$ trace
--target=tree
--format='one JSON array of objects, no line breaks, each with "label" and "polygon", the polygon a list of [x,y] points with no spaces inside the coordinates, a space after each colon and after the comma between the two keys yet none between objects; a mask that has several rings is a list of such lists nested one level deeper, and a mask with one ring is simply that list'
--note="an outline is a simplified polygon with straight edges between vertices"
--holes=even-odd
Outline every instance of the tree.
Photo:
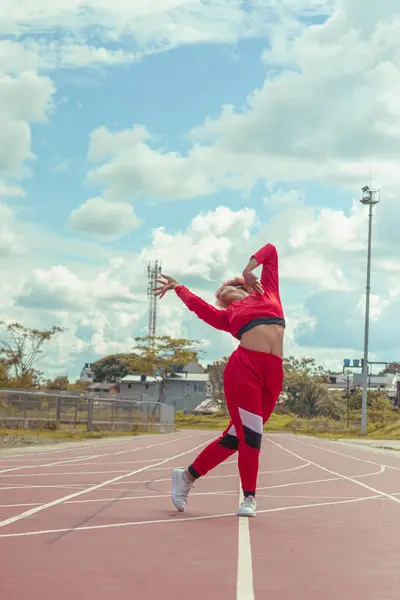
[{"label": "tree", "polygon": [[69,387],[69,381],[67,376],[58,376],[53,380],[48,380],[46,385],[47,389],[54,390],[60,390],[66,391]]},{"label": "tree", "polygon": [[390,374],[399,374],[400,372],[400,363],[398,362],[392,362],[383,370],[381,374],[383,375]]},{"label": "tree", "polygon": [[136,345],[133,349],[131,367],[134,373],[145,374],[151,376],[158,376],[162,378],[162,384],[161,397],[163,396],[165,379],[170,376],[175,374],[186,365],[193,362],[197,362],[199,357],[199,351],[198,347],[201,342],[188,340],[183,338],[173,338],[169,336],[158,336],[154,337],[147,336],[135,338]]},{"label": "tree", "polygon": [[226,412],[226,401],[224,391],[223,378],[224,372],[228,359],[227,357],[223,357],[222,359],[215,361],[207,367],[206,371],[209,376],[209,381],[211,386],[212,392],[212,396],[215,403],[222,409]]},{"label": "tree", "polygon": [[6,361],[2,359],[0,359],[0,387],[6,387],[8,384],[9,377],[8,376],[9,367]]},{"label": "tree", "polygon": [[4,330],[4,336],[0,341],[0,355],[13,373],[13,385],[17,387],[30,387],[33,385],[37,385],[40,373],[34,367],[43,352],[42,348],[45,342],[49,341],[57,334],[66,330],[57,326],[46,330],[40,330],[27,327],[17,322],[8,324],[0,320],[0,325]]},{"label": "tree", "polygon": [[293,356],[290,356],[284,360],[283,367],[284,365],[285,374],[296,373],[300,373],[309,376],[316,376],[320,377],[322,381],[327,381],[328,375],[324,368],[316,363],[315,359],[302,357],[303,358],[298,359]]},{"label": "tree", "polygon": [[134,369],[132,365],[134,358],[133,352],[129,354],[118,354],[105,356],[94,363],[92,363],[91,368],[94,374],[94,378],[95,382],[105,382],[114,383],[119,378],[125,377],[127,374],[132,373]]},{"label": "tree", "polygon": [[91,383],[90,381],[86,381],[78,380],[74,383],[69,383],[68,386],[68,390],[82,393],[85,392]]},{"label": "tree", "polygon": [[[367,397],[367,408],[377,411],[384,410],[388,407],[391,407],[391,404],[387,394],[384,390],[378,389],[374,390],[368,390]],[[350,410],[355,411],[360,411],[362,406],[362,392],[361,387],[356,387],[350,396]]]},{"label": "tree", "polygon": [[291,355],[284,363],[285,378],[284,387],[287,396],[286,407],[298,416],[306,418],[312,418],[317,416],[321,416],[339,419],[344,409],[344,402],[342,398],[329,392],[326,385],[328,379],[328,375],[323,367],[317,365],[314,359],[306,358],[297,359]]}]

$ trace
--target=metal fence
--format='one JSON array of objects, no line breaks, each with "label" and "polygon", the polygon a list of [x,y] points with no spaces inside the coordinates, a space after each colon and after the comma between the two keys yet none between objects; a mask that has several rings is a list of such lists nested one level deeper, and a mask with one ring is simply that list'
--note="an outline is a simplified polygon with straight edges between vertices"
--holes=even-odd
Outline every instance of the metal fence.
[{"label": "metal fence", "polygon": [[0,426],[13,428],[22,427],[27,429],[34,428],[56,428],[60,426],[71,426],[75,428],[84,428],[90,431],[110,430],[117,431],[130,431],[134,432],[147,431],[169,432],[174,430],[175,412],[174,408],[162,403],[116,397],[94,396],[86,394],[77,395],[57,394],[41,391],[12,390],[4,389],[0,391]]}]

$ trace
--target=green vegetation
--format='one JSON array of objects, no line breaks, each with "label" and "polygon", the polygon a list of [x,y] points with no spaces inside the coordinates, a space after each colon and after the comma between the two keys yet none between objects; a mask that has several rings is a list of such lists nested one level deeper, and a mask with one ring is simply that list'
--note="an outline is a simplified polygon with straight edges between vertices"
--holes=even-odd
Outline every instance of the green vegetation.
[{"label": "green vegetation", "polygon": [[65,328],[55,327],[45,330],[39,330],[27,327],[17,322],[8,324],[0,320],[1,333],[0,338],[0,386],[11,388],[36,387],[40,381],[41,373],[34,367],[43,353],[43,347],[46,342],[51,341],[54,336],[65,331]]},{"label": "green vegetation", "polygon": [[[96,429],[92,431],[88,431],[84,425],[79,425],[75,428],[68,427],[48,428],[45,427],[32,429],[10,428],[0,427],[0,441],[2,440],[4,445],[7,445],[7,440],[10,440],[10,444],[16,444],[47,443],[69,441],[81,441],[93,439],[128,437],[143,435],[154,435],[160,433],[158,429],[149,427],[148,429],[142,430],[135,426],[130,430],[124,430],[120,431],[116,430],[102,430]],[[2,444],[0,445],[1,450]]]},{"label": "green vegetation", "polygon": [[[344,420],[337,420],[325,417],[317,417],[310,419],[299,417],[290,413],[282,413],[282,409],[277,406],[277,411],[272,414],[270,419],[264,428],[266,432],[284,432],[323,437],[339,438],[344,437],[360,437],[360,431],[361,413],[352,411],[349,428]],[[395,411],[389,415],[378,414],[370,409],[369,414],[368,436],[372,439],[400,439],[400,422],[399,413]],[[222,431],[227,427],[230,418],[221,412],[210,415],[185,415],[181,412],[177,412],[175,424],[178,429],[200,429]]]},{"label": "green vegetation", "polygon": [[[315,359],[303,358],[299,359],[290,356],[284,360],[284,372],[285,376],[283,390],[280,401],[265,428],[266,431],[285,431],[301,434],[334,437],[357,437],[360,431],[361,415],[361,390],[354,387],[345,391],[333,391],[329,389],[329,373],[315,363]],[[394,408],[383,390],[368,391],[368,436],[372,438],[391,439],[400,439],[400,411]],[[227,359],[225,358],[210,365],[208,370],[214,396],[220,409],[219,413],[209,416],[200,416],[176,414],[176,426],[182,428],[191,428],[224,430],[228,423],[225,407],[225,400],[223,392],[223,372]],[[386,372],[399,372],[399,363],[393,363]]]},{"label": "green vegetation", "polygon": [[[271,432],[291,432],[301,434],[336,437],[357,437],[360,431],[361,411],[361,389],[353,387],[344,392],[329,390],[329,373],[312,359],[289,357],[284,360],[284,387],[280,400],[265,429]],[[36,397],[14,396],[10,401],[6,391],[0,399],[0,417],[5,425],[12,427],[12,422],[26,425],[29,419],[30,430],[0,429],[1,437],[38,438],[51,440],[74,440],[118,436],[137,435],[135,420],[131,418],[131,431],[86,431],[85,424],[88,419],[87,399],[84,393],[88,384],[83,382],[71,384],[66,376],[59,376],[45,383],[46,389],[54,391],[54,396]],[[97,381],[112,381],[129,373],[143,373],[149,375],[159,375],[163,379],[177,371],[185,364],[197,361],[199,357],[199,342],[162,336],[151,338],[147,337],[135,337],[135,345],[131,353],[107,356],[92,365]],[[35,388],[39,391],[42,382],[41,375],[35,368],[36,363],[43,351],[43,346],[55,336],[63,332],[62,328],[55,327],[42,331],[31,329],[18,323],[7,324],[0,321],[0,388]],[[176,428],[206,429],[221,431],[227,427],[228,419],[223,384],[223,375],[227,360],[226,356],[208,366],[211,390],[220,412],[210,416],[199,416],[176,413]],[[392,407],[384,391],[377,390],[368,393],[368,437],[376,439],[400,439],[400,411]],[[124,421],[126,414],[118,415],[113,408],[109,411],[103,407],[104,416],[96,413],[98,423],[117,422],[119,417]],[[70,390],[72,396],[63,395],[58,417],[56,416],[57,394]],[[400,363],[394,362],[386,368],[385,373],[400,373]],[[155,426],[149,420],[145,425],[150,428]]]},{"label": "green vegetation", "polygon": [[179,339],[168,336],[153,336],[135,337],[135,345],[131,353],[110,355],[102,358],[91,365],[96,382],[113,382],[131,373],[153,376],[157,374],[163,378],[173,373],[178,368],[198,360],[199,354],[198,348],[200,342],[183,339]]}]

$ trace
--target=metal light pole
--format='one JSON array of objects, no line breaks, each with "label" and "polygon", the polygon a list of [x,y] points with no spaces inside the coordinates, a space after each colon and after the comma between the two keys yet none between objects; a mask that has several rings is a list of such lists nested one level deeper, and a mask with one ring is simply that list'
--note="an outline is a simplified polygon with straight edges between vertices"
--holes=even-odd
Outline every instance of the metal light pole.
[{"label": "metal light pole", "polygon": [[368,374],[369,370],[368,365],[369,337],[370,300],[371,280],[371,249],[372,227],[373,206],[377,204],[380,200],[380,190],[373,190],[368,186],[364,186],[362,189],[363,194],[360,200],[361,203],[369,206],[368,248],[367,257],[367,272],[366,295],[365,322],[364,345],[363,374],[362,401],[362,416],[361,431],[364,436],[367,430],[367,400]]}]

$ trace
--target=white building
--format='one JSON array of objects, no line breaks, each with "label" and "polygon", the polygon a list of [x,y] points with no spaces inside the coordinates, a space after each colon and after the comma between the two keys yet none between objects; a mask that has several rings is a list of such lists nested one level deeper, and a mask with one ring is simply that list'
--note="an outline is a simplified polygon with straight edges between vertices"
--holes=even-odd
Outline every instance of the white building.
[{"label": "white building", "polygon": [[191,411],[195,408],[207,398],[208,383],[209,375],[204,373],[181,373],[169,378],[165,382],[165,388],[163,401],[167,404],[172,406],[177,410],[186,410]]},{"label": "white building", "polygon": [[161,383],[162,379],[158,377],[156,378],[151,376],[141,375],[128,375],[120,379],[120,396],[124,398],[129,398],[140,401],[157,402],[160,397]]},{"label": "white building", "polygon": [[186,410],[191,411],[207,398],[208,382],[208,374],[200,373],[178,373],[164,381],[164,390],[162,387],[162,379],[159,377],[154,377],[142,375],[128,375],[120,380],[120,397],[153,402],[161,401],[175,408],[175,410]]},{"label": "white building", "polygon": [[[394,402],[398,394],[398,386],[400,383],[400,377],[396,374],[377,375],[371,374],[368,378],[368,390],[376,390],[380,389],[386,393],[391,401]],[[363,383],[363,373],[350,373],[348,374],[344,374],[330,375],[327,385],[329,390],[336,390],[345,391],[361,387]]]},{"label": "white building", "polygon": [[190,374],[202,374],[204,373],[204,369],[199,363],[195,362],[191,363],[190,363],[183,368],[183,372]]},{"label": "white building", "polygon": [[89,382],[93,382],[94,380],[94,374],[92,370],[91,369],[91,365],[90,363],[86,363],[84,368],[82,370],[80,376],[80,381]]},{"label": "white building", "polygon": [[[369,375],[368,380],[368,389],[380,389],[386,392],[389,398],[394,401],[397,395],[398,382],[400,381],[399,375],[395,374],[387,374],[385,375]],[[362,386],[363,380],[363,375],[358,373],[353,375],[353,385]]]}]

